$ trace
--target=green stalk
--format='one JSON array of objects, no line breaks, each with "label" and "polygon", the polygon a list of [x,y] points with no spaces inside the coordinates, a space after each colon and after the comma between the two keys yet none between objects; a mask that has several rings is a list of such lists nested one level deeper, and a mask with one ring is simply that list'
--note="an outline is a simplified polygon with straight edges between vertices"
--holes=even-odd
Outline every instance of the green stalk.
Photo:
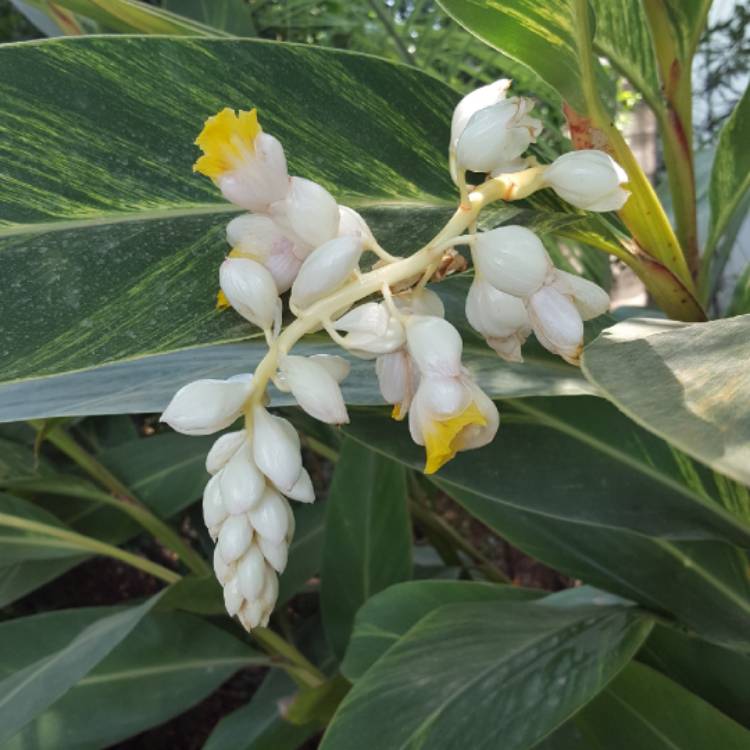
[{"label": "green stalk", "polygon": [[0,525],[21,530],[39,533],[56,541],[55,546],[67,549],[76,549],[106,556],[119,560],[131,566],[139,569],[169,584],[177,582],[181,577],[176,573],[156,563],[123,550],[117,547],[74,532],[48,525],[44,523],[7,514],[0,513]]},{"label": "green stalk", "polygon": [[[46,435],[46,439],[69,457],[89,475],[120,499],[112,502],[142,525],[161,543],[176,554],[192,572],[200,576],[210,575],[212,569],[201,556],[194,550],[167,524],[160,519],[149,509],[113,474],[82,447],[78,443],[69,433],[57,426]],[[42,423],[34,419],[31,423],[36,430],[42,429]],[[98,501],[104,501],[99,496]]]},{"label": "green stalk", "polygon": [[302,687],[316,688],[326,682],[326,676],[300,652],[293,644],[282,637],[269,628],[259,627],[252,630],[252,635],[264,649],[268,653],[283,660],[276,665],[282,668]]}]

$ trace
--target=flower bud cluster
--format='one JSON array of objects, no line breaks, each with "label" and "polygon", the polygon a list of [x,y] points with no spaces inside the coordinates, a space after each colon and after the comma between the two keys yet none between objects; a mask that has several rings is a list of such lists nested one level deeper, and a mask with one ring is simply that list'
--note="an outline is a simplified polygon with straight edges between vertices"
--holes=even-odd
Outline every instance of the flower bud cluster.
[{"label": "flower bud cluster", "polygon": [[[548,186],[576,207],[601,211],[620,207],[627,197],[625,173],[604,153],[591,151],[565,155],[546,168],[522,155],[541,133],[541,123],[530,115],[533,105],[526,97],[506,97],[510,81],[499,81],[464,97],[454,112],[449,152],[452,177],[467,199],[466,172],[489,174],[486,194],[480,185],[433,241],[409,257],[397,258],[381,249],[363,218],[314,181],[288,174],[285,153],[279,141],[262,131],[255,110],[240,113],[227,109],[208,119],[196,142],[203,152],[193,168],[212,179],[227,200],[246,212],[229,221],[226,234],[231,250],[218,271],[223,301],[264,332],[269,350],[252,374],[191,382],[176,393],[161,418],[176,430],[192,436],[222,432],[243,417],[245,427],[219,436],[205,461],[210,477],[203,498],[204,521],[215,543],[214,570],[223,587],[226,609],[248,629],[267,624],[278,595],[278,575],[284,571],[295,524],[289,501],[313,502],[312,481],[302,464],[299,436],[290,423],[266,410],[268,383],[292,394],[299,406],[314,418],[336,426],[350,421],[340,385],[350,372],[349,360],[333,355],[298,356],[289,352],[302,335],[323,329],[351,356],[374,361],[380,392],[397,420],[408,419],[411,436],[426,452],[425,473],[435,472],[458,452],[487,445],[499,427],[499,411],[462,364],[462,336],[445,317],[439,296],[424,286],[451,247],[468,239],[460,234],[473,225],[482,206],[499,194],[510,200]],[[470,323],[504,359],[521,361],[520,348],[532,329],[543,346],[575,364],[583,344],[583,321],[606,310],[608,296],[594,284],[554,268],[540,240],[529,230],[517,225],[468,236],[476,273],[465,306]],[[288,308],[297,319],[282,331],[282,295],[288,294]],[[373,252],[381,259],[368,273],[359,268],[364,253]],[[383,300],[366,300],[380,291]]]}]

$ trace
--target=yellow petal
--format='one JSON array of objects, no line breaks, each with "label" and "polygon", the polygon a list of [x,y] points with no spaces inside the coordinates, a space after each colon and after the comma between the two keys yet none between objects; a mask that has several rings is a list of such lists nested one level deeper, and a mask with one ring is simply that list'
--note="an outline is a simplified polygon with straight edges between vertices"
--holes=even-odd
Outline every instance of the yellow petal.
[{"label": "yellow petal", "polygon": [[485,426],[488,422],[473,400],[460,414],[445,420],[433,420],[424,431],[426,455],[425,473],[430,474],[434,473],[455,456],[457,451],[453,446],[456,439],[465,427],[472,425]]},{"label": "yellow petal", "polygon": [[230,304],[228,300],[223,291],[224,290],[220,290],[217,294],[216,301],[216,309],[221,310],[228,308]]},{"label": "yellow petal", "polygon": [[193,170],[215,179],[224,172],[229,170],[248,152],[253,153],[255,137],[262,131],[258,121],[256,109],[236,112],[226,107],[215,115],[207,119],[201,132],[195,142],[204,153],[193,166]]},{"label": "yellow petal", "polygon": [[403,407],[401,403],[396,403],[393,407],[391,415],[391,418],[397,421],[402,421],[406,417],[408,412]]}]

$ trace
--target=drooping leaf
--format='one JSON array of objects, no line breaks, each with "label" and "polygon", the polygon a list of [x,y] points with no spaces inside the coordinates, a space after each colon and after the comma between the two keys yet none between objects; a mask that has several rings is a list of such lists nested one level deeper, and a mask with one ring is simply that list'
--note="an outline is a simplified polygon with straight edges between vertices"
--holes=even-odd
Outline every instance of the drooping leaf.
[{"label": "drooping leaf", "polygon": [[741,724],[750,728],[750,704],[747,700],[747,687],[750,682],[750,655],[711,644],[702,639],[662,626],[656,626],[637,658],[664,674]]},{"label": "drooping leaf", "polygon": [[531,747],[596,694],[625,665],[650,630],[650,622],[619,606],[545,607],[542,603],[488,602],[444,606],[427,615],[411,628],[355,685],[338,710],[321,744],[322,750],[343,750],[357,747],[365,735],[372,750],[422,746],[438,750],[463,746],[484,750],[501,746],[507,750]]},{"label": "drooping leaf", "polygon": [[356,681],[392,646],[415,624],[432,611],[444,605],[463,602],[502,601],[523,601],[537,599],[546,592],[510,586],[478,582],[458,581],[425,580],[406,582],[392,586],[368,600],[357,614],[353,632],[340,670],[350,681]]},{"label": "drooping leaf", "polygon": [[107,746],[165,721],[201,700],[239,669],[266,663],[266,657],[224,631],[190,614],[148,614],[114,650],[62,697],[4,746],[9,750],[21,750],[33,745],[42,747],[99,748]]},{"label": "drooping leaf", "polygon": [[339,658],[343,657],[357,611],[373,595],[393,584],[408,579],[411,574],[412,535],[407,505],[405,472],[403,466],[351,440],[344,440],[328,497],[322,571],[321,604],[326,635],[332,648]]},{"label": "drooping leaf", "polygon": [[609,750],[703,750],[716,747],[725,750],[741,750],[750,744],[750,732],[742,727],[690,692],[647,666],[634,662],[627,666],[617,678],[576,717],[576,723],[583,729],[584,735],[593,739],[597,746]]},{"label": "drooping leaf", "polygon": [[[603,393],[631,418],[700,461],[744,484],[750,484],[750,382],[745,364],[750,353],[750,314],[728,319],[688,325],[648,319],[631,319],[606,330],[583,354],[583,372]],[[746,519],[750,519],[750,503],[743,510]]]},{"label": "drooping leaf", "polygon": [[0,608],[4,607],[58,577],[85,560],[86,556],[80,555],[78,556],[69,556],[50,559],[38,559],[24,560],[0,567]]},{"label": "drooping leaf", "polygon": [[65,693],[113,650],[128,635],[159,599],[159,594],[134,607],[105,607],[55,611],[0,623],[0,640],[4,645],[0,657],[0,742],[5,742]]}]

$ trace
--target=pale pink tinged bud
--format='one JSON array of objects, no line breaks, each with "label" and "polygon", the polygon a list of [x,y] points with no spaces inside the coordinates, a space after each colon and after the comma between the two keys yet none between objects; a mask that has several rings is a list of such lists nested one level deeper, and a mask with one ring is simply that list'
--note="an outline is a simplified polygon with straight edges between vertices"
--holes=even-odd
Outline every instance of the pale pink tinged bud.
[{"label": "pale pink tinged bud", "polygon": [[265,478],[254,462],[250,445],[246,441],[229,461],[220,474],[220,484],[224,505],[230,514],[238,514],[247,512],[258,503],[266,487]]},{"label": "pale pink tinged bud", "polygon": [[255,600],[260,594],[265,584],[265,573],[266,565],[264,556],[260,548],[257,544],[253,543],[242,558],[237,565],[237,572],[236,576],[240,591],[246,600],[251,601]]},{"label": "pale pink tinged bud", "polygon": [[469,290],[466,301],[465,312],[470,325],[485,338],[503,338],[511,336],[521,329],[530,325],[525,306],[521,299],[496,289],[481,277],[476,277]]},{"label": "pale pink tinged bud", "polygon": [[216,432],[229,426],[240,416],[242,408],[252,389],[252,381],[250,377],[242,379],[214,380],[209,379],[195,381],[181,388],[174,396],[161,416],[160,421],[165,422],[178,432],[190,435],[204,435]]},{"label": "pale pink tinged bud", "polygon": [[607,312],[610,302],[609,295],[598,285],[577,275],[556,269],[555,276],[552,286],[563,294],[571,297],[583,320],[592,319]]},{"label": "pale pink tinged bud", "polygon": [[305,260],[292,287],[290,301],[297,307],[304,308],[342,286],[357,267],[363,250],[362,240],[351,237],[338,237],[316,248]]},{"label": "pale pink tinged bud", "polygon": [[214,443],[208,453],[206,460],[206,468],[207,472],[213,475],[220,471],[223,467],[236,452],[247,438],[247,431],[243,430],[227,433],[219,437]]},{"label": "pale pink tinged bud", "polygon": [[242,556],[251,544],[253,530],[245,514],[227,517],[223,523],[218,538],[218,548],[222,557],[227,564],[231,564]]},{"label": "pale pink tinged bud", "polygon": [[529,313],[534,332],[540,343],[550,351],[562,357],[572,364],[578,364],[583,346],[583,325],[580,314],[569,298],[547,285],[534,294],[529,301]]},{"label": "pale pink tinged bud", "polygon": [[322,186],[310,180],[299,177],[292,177],[290,183],[289,192],[283,201],[272,206],[271,211],[273,218],[283,227],[287,228],[310,247],[317,247],[336,237],[338,232],[340,219],[339,208],[333,196]]},{"label": "pale pink tinged bud", "polygon": [[500,79],[477,89],[464,96],[454,110],[451,125],[451,145],[455,147],[471,117],[479,111],[496,104],[505,99],[511,83],[511,79]]},{"label": "pale pink tinged bud", "polygon": [[235,574],[224,586],[223,592],[225,607],[230,616],[237,614],[242,606],[244,599],[238,584],[237,576]]},{"label": "pale pink tinged bud", "polygon": [[361,239],[366,246],[374,239],[372,233],[364,219],[358,212],[347,206],[339,205],[339,221],[338,236],[349,236]]},{"label": "pale pink tinged bud", "polygon": [[261,500],[256,507],[251,510],[249,514],[250,522],[258,535],[278,544],[285,540],[288,527],[287,501],[277,492],[268,487]]},{"label": "pale pink tinged bud", "polygon": [[281,574],[286,567],[288,559],[288,545],[285,539],[280,543],[273,542],[263,537],[258,537],[258,543],[263,554],[266,560],[277,573]]},{"label": "pale pink tinged bud", "polygon": [[283,148],[277,138],[265,133],[260,133],[254,140],[254,151],[246,154],[236,167],[218,176],[216,182],[225,198],[239,207],[255,212],[264,212],[272,203],[284,199],[290,186],[287,170],[287,166]]},{"label": "pale pink tinged bud", "polygon": [[385,305],[372,302],[361,305],[340,318],[334,324],[337,330],[348,331],[345,341],[346,349],[357,356],[367,359],[382,354],[392,352],[402,347],[405,341],[405,334],[403,326],[397,318],[391,316]]},{"label": "pale pink tinged bud", "polygon": [[628,175],[619,164],[603,151],[595,150],[580,150],[563,154],[546,169],[544,176],[545,182],[564,200],[581,209],[600,212],[618,210],[623,207],[631,192],[620,187],[628,182]]},{"label": "pale pink tinged bud", "polygon": [[255,462],[262,472],[284,493],[290,491],[298,480],[302,466],[300,442],[297,432],[287,420],[270,414],[264,407],[256,406],[253,412],[254,427],[253,446]]},{"label": "pale pink tinged bud", "polygon": [[338,383],[325,366],[308,358],[297,356],[285,356],[281,364],[281,368],[286,384],[303,410],[318,420],[332,424],[347,424],[349,420],[342,394]]},{"label": "pale pink tinged bud", "polygon": [[315,498],[314,490],[311,479],[308,472],[303,467],[297,480],[290,490],[284,493],[289,498],[300,502],[309,503],[314,502]]},{"label": "pale pink tinged bud", "polygon": [[447,320],[432,316],[413,316],[408,322],[406,329],[407,344],[409,353],[414,360],[421,374],[426,375],[457,376],[461,370],[462,341],[459,333]]},{"label": "pale pink tinged bud", "polygon": [[224,503],[222,495],[220,490],[219,477],[215,476],[209,480],[204,490],[202,506],[204,522],[208,528],[218,527],[225,519],[228,515],[228,511]]},{"label": "pale pink tinged bud", "polygon": [[522,97],[512,97],[480,110],[471,117],[457,143],[456,152],[458,170],[469,170],[482,173],[491,172],[501,165],[509,163],[518,158],[536,139],[542,128],[539,120],[529,117],[527,113],[533,108],[533,103]]},{"label": "pale pink tinged bud", "polygon": [[542,243],[532,231],[520,226],[511,225],[502,227],[477,235],[474,251],[475,261],[480,274],[493,286],[500,291],[519,297],[528,297],[541,287],[552,266]]},{"label": "pale pink tinged bud", "polygon": [[220,286],[233,308],[246,319],[264,330],[272,328],[280,312],[281,305],[276,284],[271,274],[263,265],[249,258],[227,258],[220,267]]}]

